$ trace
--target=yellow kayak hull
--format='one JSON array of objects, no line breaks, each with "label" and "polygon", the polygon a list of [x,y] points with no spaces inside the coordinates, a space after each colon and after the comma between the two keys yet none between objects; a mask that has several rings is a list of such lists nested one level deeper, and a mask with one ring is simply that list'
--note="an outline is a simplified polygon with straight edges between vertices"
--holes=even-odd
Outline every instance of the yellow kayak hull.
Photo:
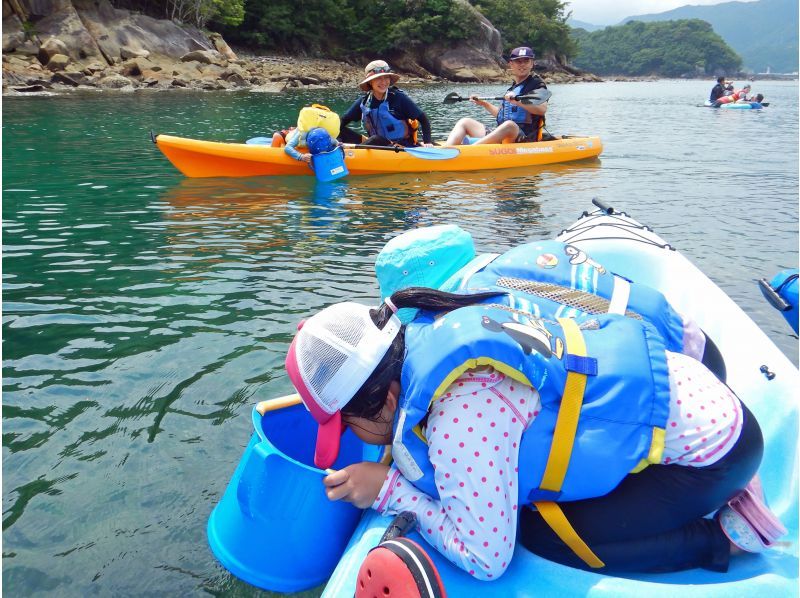
[{"label": "yellow kayak hull", "polygon": [[[552,141],[532,143],[473,145],[458,146],[460,154],[454,158],[432,160],[421,158],[402,152],[368,149],[345,149],[345,159],[350,175],[357,175],[418,172],[472,171],[544,165],[596,158],[603,150],[601,139],[596,137],[569,137]],[[154,138],[157,146],[176,168],[188,177],[239,177],[285,175],[313,175],[309,166],[290,157],[280,148],[258,145],[205,141],[159,134]]]}]

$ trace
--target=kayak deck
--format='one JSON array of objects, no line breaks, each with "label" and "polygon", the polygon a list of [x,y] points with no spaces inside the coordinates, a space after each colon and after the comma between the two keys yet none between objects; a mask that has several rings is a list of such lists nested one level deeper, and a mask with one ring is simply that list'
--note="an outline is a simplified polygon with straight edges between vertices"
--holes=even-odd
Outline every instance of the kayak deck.
[{"label": "kayak deck", "polygon": [[[483,170],[544,165],[595,158],[603,151],[601,139],[596,137],[569,137],[545,142],[510,144],[464,145],[458,147],[458,156],[448,159],[427,159],[400,152],[358,148],[345,150],[345,162],[351,175],[358,175],[415,172],[439,172]],[[154,138],[156,145],[175,167],[187,177],[238,177],[288,175],[314,175],[309,166],[290,157],[282,149],[267,146],[197,140],[161,134]]]},{"label": "kayak deck", "polygon": [[[661,290],[679,312],[692,316],[721,350],[727,365],[728,383],[758,419],[764,435],[765,452],[759,473],[771,508],[790,531],[780,545],[764,553],[734,556],[727,574],[698,569],[664,574],[631,574],[621,577],[569,568],[541,558],[518,546],[508,569],[499,579],[489,582],[478,581],[450,563],[435,550],[429,549],[449,596],[475,596],[479,595],[549,597],[574,596],[695,598],[768,595],[797,597],[798,543],[798,421],[800,373],[754,322],[716,285],[680,253],[671,249],[659,236],[625,215],[587,214],[557,238],[581,248],[614,273]],[[324,591],[322,597],[353,595],[358,568],[369,550],[376,545],[392,519],[367,510]],[[760,369],[763,364],[776,375],[769,379]],[[416,532],[409,537],[430,548]]]}]

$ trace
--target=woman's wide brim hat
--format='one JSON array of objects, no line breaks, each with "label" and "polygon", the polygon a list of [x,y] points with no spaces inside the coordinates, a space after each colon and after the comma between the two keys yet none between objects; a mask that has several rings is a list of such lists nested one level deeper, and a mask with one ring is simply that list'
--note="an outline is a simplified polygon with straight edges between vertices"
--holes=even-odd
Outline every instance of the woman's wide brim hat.
[{"label": "woman's wide brim hat", "polygon": [[381,76],[389,76],[392,86],[400,79],[400,75],[392,72],[388,63],[382,60],[376,60],[369,63],[365,68],[365,73],[366,77],[359,85],[360,89],[364,91],[370,91],[370,87],[369,82]]}]

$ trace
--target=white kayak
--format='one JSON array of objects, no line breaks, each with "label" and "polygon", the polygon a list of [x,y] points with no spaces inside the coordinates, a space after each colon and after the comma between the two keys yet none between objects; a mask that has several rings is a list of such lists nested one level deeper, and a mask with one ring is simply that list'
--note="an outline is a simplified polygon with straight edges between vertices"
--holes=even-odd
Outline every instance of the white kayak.
[{"label": "white kayak", "polygon": [[[432,548],[429,552],[438,569],[448,595],[456,598],[487,595],[524,597],[577,596],[696,598],[752,596],[798,596],[798,409],[800,405],[800,373],[755,323],[709,278],[656,234],[626,215],[599,210],[583,216],[557,238],[577,246],[614,273],[661,290],[678,311],[694,318],[720,349],[727,365],[728,383],[759,420],[765,439],[765,451],[760,474],[771,508],[789,530],[782,544],[764,553],[732,557],[728,573],[718,573],[699,569],[676,573],[631,575],[625,578],[568,568],[540,558],[518,546],[511,564],[502,577],[491,582],[478,581],[450,563]],[[363,516],[322,595],[329,598],[354,595],[357,572],[368,551],[376,545],[392,520],[368,509]],[[409,537],[428,547],[417,534]]]}]

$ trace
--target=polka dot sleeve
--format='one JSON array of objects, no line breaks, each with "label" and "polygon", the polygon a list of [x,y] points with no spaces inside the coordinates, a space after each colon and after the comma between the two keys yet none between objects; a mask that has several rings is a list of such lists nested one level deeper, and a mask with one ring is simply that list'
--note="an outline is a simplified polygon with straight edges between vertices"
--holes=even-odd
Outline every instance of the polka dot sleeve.
[{"label": "polka dot sleeve", "polygon": [[417,515],[420,532],[428,542],[455,564],[479,579],[494,579],[505,571],[513,553],[517,519],[517,469],[519,444],[522,433],[538,411],[538,395],[527,386],[520,385],[491,369],[469,372],[457,380],[431,409],[426,433],[440,499],[436,500],[418,490],[393,467],[373,506],[381,513],[390,515],[410,510]]}]

